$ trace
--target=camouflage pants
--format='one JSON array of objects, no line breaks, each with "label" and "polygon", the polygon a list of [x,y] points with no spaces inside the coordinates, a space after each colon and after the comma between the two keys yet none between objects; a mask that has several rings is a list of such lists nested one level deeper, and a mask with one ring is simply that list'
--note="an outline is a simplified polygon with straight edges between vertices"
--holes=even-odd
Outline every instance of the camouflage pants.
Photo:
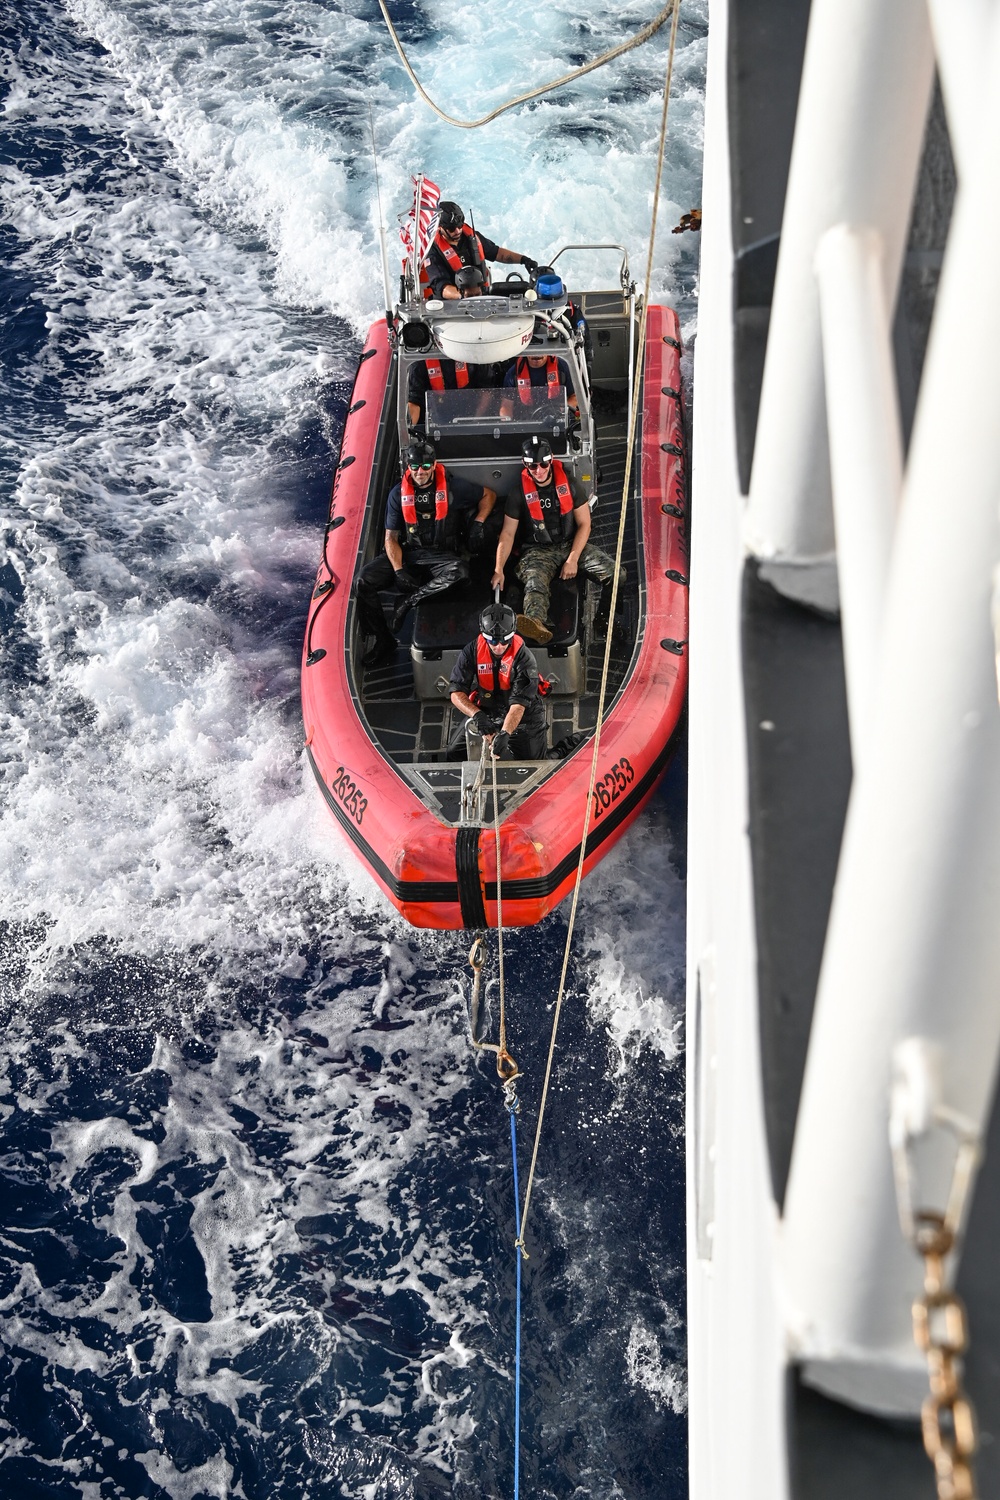
[{"label": "camouflage pants", "polygon": [[[571,541],[564,541],[553,545],[541,547],[529,546],[523,553],[516,573],[524,586],[523,614],[541,622],[545,622],[549,609],[551,584],[569,555],[572,547]],[[611,584],[614,576],[614,561],[607,553],[588,543],[581,554],[578,563],[578,573],[603,584]],[[621,569],[621,582],[625,577],[625,569]]]}]

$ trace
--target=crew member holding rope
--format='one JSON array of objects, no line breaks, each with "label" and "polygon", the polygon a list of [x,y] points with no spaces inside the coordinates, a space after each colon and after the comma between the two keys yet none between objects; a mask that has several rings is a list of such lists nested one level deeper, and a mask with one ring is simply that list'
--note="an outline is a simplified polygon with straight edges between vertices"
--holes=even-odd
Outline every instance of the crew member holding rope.
[{"label": "crew member holding rope", "polygon": [[546,728],[536,658],[515,631],[516,621],[513,610],[496,602],[485,607],[480,617],[480,633],[459,655],[450,678],[452,704],[471,721],[475,730],[490,742],[492,754],[497,757],[510,755],[519,760],[539,760],[545,757]]},{"label": "crew member holding rope", "polygon": [[486,261],[523,265],[530,273],[537,269],[537,262],[529,257],[500,246],[486,236],[477,234],[465,221],[463,210],[454,201],[442,200],[439,205],[439,224],[427,260],[427,271],[433,295],[444,300],[458,300],[464,297],[481,295],[484,290],[489,290],[490,279]]}]

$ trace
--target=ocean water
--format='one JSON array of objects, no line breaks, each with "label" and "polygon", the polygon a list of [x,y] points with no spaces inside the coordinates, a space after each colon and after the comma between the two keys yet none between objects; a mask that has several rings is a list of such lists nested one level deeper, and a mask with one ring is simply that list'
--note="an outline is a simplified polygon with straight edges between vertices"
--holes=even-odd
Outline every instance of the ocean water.
[{"label": "ocean water", "polygon": [[[297,663],[334,457],[361,337],[382,304],[367,111],[372,106],[386,219],[406,209],[408,173],[421,167],[501,242],[544,260],[560,243],[620,239],[643,271],[667,34],[577,85],[473,133],[449,130],[415,100],[371,0],[11,0],[0,32],[0,1112],[0,1498],[382,1500],[512,1495],[513,1211],[508,1122],[492,1066],[468,1046],[466,940],[407,929],[360,871],[304,775]],[[646,815],[585,885],[524,1264],[522,1491],[538,1498],[657,1500],[686,1494],[682,1085],[684,769],[678,762]],[[475,114],[611,44],[648,19],[649,9],[595,0],[585,19],[563,2],[533,13],[509,1],[399,0],[392,9],[427,87],[454,113]],[[697,243],[668,229],[698,202],[707,3],[684,0],[654,286],[695,330]],[[507,940],[511,1045],[522,1066],[521,1173],[526,1171],[565,930],[565,911]],[[575,259],[581,282],[612,284],[615,255]]]}]

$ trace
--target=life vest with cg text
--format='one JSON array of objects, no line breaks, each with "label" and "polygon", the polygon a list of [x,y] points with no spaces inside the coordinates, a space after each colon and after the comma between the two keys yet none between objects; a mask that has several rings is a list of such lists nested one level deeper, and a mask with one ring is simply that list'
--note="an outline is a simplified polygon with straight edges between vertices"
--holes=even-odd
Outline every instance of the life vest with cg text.
[{"label": "life vest with cg text", "polygon": [[[519,396],[522,404],[531,404],[533,400],[530,368],[525,357],[518,360],[516,370],[516,379]],[[548,399],[557,399],[562,388],[558,360],[553,354],[546,358],[546,382]]]},{"label": "life vest with cg text", "polygon": [[[553,545],[553,539],[545,523],[538,489],[529,471],[523,467],[521,474],[522,489],[532,523],[533,541],[537,546]],[[559,460],[552,459],[552,477],[559,502],[561,522],[561,540],[570,540],[575,529],[572,517],[574,506],[572,492],[563,466]]]},{"label": "life vest with cg text", "polygon": [[[434,512],[434,546],[441,547],[445,545],[446,524],[449,508],[446,476],[444,466],[439,462],[435,464],[433,486],[435,507]],[[406,468],[401,481],[401,505],[408,540],[420,546],[420,528],[415,499],[416,487],[410,470]]]},{"label": "life vest with cg text", "polygon": [[[468,696],[478,708],[485,697],[487,704],[493,695],[494,667],[497,662],[484,638],[481,634],[477,639],[477,685]],[[519,650],[524,643],[523,639],[515,634],[499,662],[500,691],[510,692],[512,666]],[[541,697],[546,697],[552,692],[553,682],[538,672],[538,692]]]},{"label": "life vest with cg text", "polygon": [[[483,292],[489,290],[491,284],[490,275],[480,239],[472,230],[468,224],[462,226],[462,234],[469,239],[473,257],[470,262],[464,261],[439,229],[436,233],[434,243],[452,270],[456,273],[470,265],[480,268],[483,274]],[[474,239],[474,247],[471,243]]]},{"label": "life vest with cg text", "polygon": [[[425,362],[431,389],[435,391],[444,391],[446,387],[445,380],[440,359],[429,359]],[[467,364],[463,362],[455,362],[455,370],[456,388],[465,389],[469,383],[469,376]]]}]

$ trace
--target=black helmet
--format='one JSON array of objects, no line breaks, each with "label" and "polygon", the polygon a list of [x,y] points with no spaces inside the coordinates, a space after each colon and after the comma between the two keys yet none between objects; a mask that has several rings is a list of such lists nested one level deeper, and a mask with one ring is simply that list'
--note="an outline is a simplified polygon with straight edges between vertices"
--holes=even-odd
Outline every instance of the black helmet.
[{"label": "black helmet", "polygon": [[524,440],[522,444],[522,461],[524,466],[550,463],[553,456],[551,446],[547,440],[537,436],[533,436]]},{"label": "black helmet", "polygon": [[436,460],[436,452],[432,443],[425,439],[418,439],[408,444],[404,454],[405,466],[422,467],[433,466]]},{"label": "black helmet", "polygon": [[507,644],[514,635],[516,627],[516,617],[514,611],[508,606],[498,603],[492,603],[484,608],[480,617],[480,631],[489,644]]},{"label": "black helmet", "polygon": [[465,217],[462,209],[458,204],[450,200],[441,200],[438,207],[440,229],[451,231],[462,227],[465,222]]}]

